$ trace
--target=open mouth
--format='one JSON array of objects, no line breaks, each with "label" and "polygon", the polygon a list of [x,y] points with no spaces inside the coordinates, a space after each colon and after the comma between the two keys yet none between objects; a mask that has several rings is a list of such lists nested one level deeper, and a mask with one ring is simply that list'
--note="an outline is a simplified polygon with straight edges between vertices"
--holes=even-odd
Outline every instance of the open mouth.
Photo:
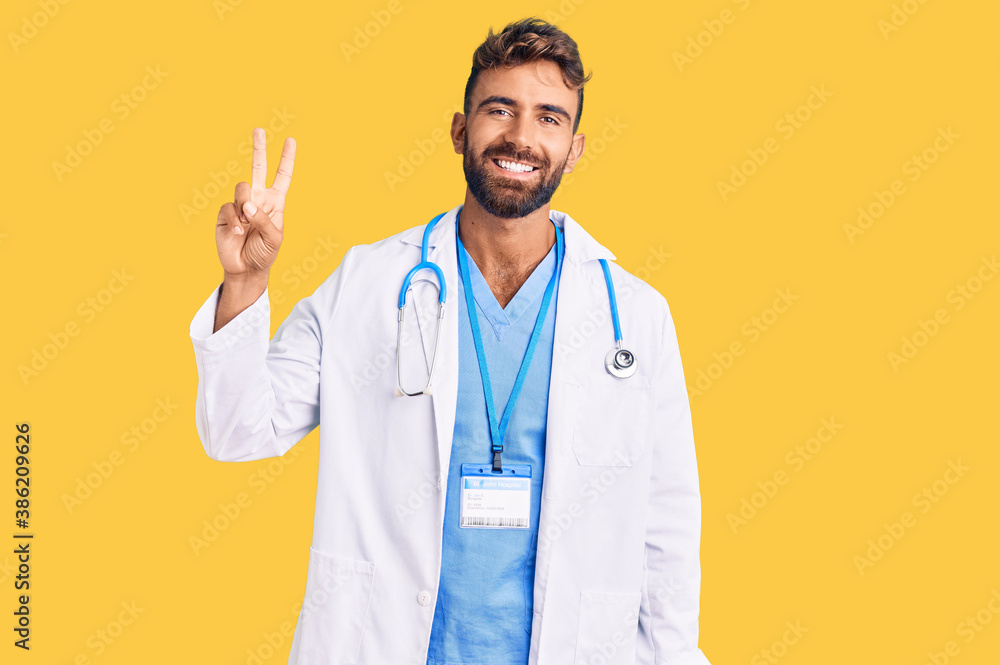
[{"label": "open mouth", "polygon": [[503,171],[514,174],[524,174],[533,172],[539,169],[537,167],[514,161],[503,159],[494,159],[490,160],[499,167]]}]

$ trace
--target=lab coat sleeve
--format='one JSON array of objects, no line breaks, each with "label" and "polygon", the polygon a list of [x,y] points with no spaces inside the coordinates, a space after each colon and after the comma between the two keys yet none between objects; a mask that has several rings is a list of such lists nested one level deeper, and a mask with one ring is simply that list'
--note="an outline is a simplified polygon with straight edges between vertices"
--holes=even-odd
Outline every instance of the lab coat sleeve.
[{"label": "lab coat sleeve", "polygon": [[654,414],[650,488],[645,548],[645,582],[640,605],[640,622],[652,648],[652,665],[711,665],[698,646],[699,627],[701,503],[691,415],[676,334],[668,307],[663,328],[661,351],[653,381]]},{"label": "lab coat sleeve", "polygon": [[221,284],[195,314],[190,327],[199,380],[196,401],[196,427],[207,456],[218,461],[249,461],[281,456],[319,424],[320,362],[324,330],[334,311],[347,258],[311,295],[299,300],[269,342],[270,322],[269,288],[250,306],[213,334],[216,307],[220,293]]}]

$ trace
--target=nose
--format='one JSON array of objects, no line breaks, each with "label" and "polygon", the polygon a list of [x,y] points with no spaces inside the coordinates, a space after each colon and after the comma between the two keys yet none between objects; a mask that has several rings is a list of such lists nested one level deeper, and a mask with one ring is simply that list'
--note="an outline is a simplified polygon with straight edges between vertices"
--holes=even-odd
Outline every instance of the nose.
[{"label": "nose", "polygon": [[516,150],[519,154],[531,150],[534,146],[534,127],[531,117],[526,114],[519,114],[508,124],[503,138],[509,143],[513,144]]}]

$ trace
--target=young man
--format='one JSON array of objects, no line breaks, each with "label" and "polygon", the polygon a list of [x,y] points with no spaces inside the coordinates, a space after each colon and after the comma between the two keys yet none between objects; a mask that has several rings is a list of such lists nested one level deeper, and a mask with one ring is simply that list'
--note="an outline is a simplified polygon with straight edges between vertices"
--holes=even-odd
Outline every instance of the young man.
[{"label": "young man", "polygon": [[[673,323],[663,296],[610,261],[615,258],[567,214],[550,210],[550,196],[584,153],[585,137],[578,130],[586,80],[575,42],[553,25],[527,18],[493,34],[475,51],[462,114],[455,113],[450,133],[468,182],[464,201],[431,224],[348,250],[340,266],[308,297],[298,302],[269,342],[268,272],[282,240],[284,199],[292,176],[295,142],[287,138],[273,186],[267,189],[264,132],[255,129],[252,182],[237,185],[235,201],[220,209],[216,238],[225,279],[193,318],[191,330],[199,375],[197,428],[207,454],[218,461],[248,461],[281,455],[321,423],[316,515],[304,598],[291,649],[290,663],[543,664],[571,663],[708,665],[698,645],[700,496],[690,413]],[[445,279],[443,306],[423,307],[421,336],[402,334],[398,318],[401,282],[421,258],[421,246]],[[405,297],[412,317],[416,288]]]}]

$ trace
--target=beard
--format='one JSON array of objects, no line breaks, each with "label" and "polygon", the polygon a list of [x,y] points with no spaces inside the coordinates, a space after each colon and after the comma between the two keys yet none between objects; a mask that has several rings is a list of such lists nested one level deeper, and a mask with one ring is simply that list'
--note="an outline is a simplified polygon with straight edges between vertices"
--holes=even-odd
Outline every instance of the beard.
[{"label": "beard", "polygon": [[[568,156],[558,167],[550,170],[548,162],[537,157],[520,155],[507,144],[502,143],[487,147],[475,160],[470,153],[467,133],[463,153],[463,168],[469,189],[482,208],[494,216],[507,219],[524,217],[549,202],[559,185]],[[537,182],[506,177],[496,172],[491,162],[494,158],[533,164],[539,172]]]}]

